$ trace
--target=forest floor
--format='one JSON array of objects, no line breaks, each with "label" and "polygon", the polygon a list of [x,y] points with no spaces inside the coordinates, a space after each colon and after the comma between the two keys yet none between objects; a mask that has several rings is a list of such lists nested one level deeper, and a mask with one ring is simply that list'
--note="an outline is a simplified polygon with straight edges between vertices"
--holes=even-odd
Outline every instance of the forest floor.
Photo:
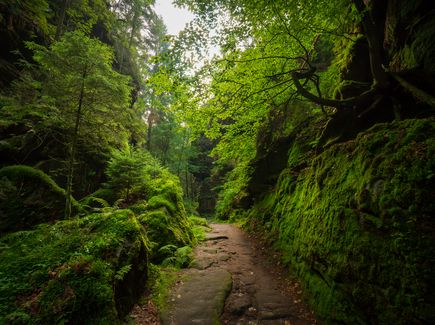
[{"label": "forest floor", "polygon": [[[179,325],[198,324],[205,325],[226,324],[230,325],[259,324],[277,324],[295,325],[318,324],[312,312],[303,301],[303,294],[300,283],[294,278],[289,277],[288,272],[280,263],[278,253],[266,246],[257,238],[248,235],[234,225],[226,224],[211,224],[212,228],[207,237],[194,251],[195,259],[190,268],[179,270],[178,279],[170,294],[167,308],[160,312],[161,324],[166,325]],[[154,315],[152,318],[140,317],[140,308],[136,320],[136,324],[159,324]],[[155,312],[146,304],[142,309],[142,313]]]}]

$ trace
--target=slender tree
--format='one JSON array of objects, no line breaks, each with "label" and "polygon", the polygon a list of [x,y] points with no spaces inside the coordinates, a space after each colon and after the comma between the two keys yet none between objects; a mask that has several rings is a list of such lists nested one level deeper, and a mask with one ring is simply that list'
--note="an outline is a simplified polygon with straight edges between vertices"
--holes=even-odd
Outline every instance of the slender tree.
[{"label": "slender tree", "polygon": [[67,177],[65,217],[71,217],[71,196],[73,188],[74,165],[79,136],[83,129],[90,130],[105,126],[112,126],[116,132],[117,125],[125,115],[125,110],[128,106],[128,102],[130,89],[128,85],[128,77],[119,74],[112,69],[113,54],[109,47],[99,41],[85,36],[81,32],[66,33],[60,41],[47,48],[33,44],[28,45],[35,51],[34,60],[39,63],[41,70],[46,77],[42,85],[42,93],[44,100],[50,100],[58,109],[59,113],[58,120],[71,130],[66,140],[68,154],[66,179]]}]

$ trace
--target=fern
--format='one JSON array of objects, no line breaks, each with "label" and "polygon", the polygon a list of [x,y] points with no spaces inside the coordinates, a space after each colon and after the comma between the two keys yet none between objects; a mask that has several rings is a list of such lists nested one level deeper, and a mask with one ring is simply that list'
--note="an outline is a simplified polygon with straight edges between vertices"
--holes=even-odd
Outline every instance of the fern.
[{"label": "fern", "polygon": [[161,264],[163,267],[174,266],[176,265],[176,257],[172,256],[170,257],[168,257],[163,260]]},{"label": "fern", "polygon": [[161,254],[167,256],[173,256],[174,252],[177,250],[177,246],[170,244],[163,246],[157,251]]},{"label": "fern", "polygon": [[120,268],[116,273],[114,277],[115,279],[119,281],[123,280],[125,276],[131,269],[131,263]]},{"label": "fern", "polygon": [[110,205],[107,201],[101,198],[93,197],[92,200],[93,201],[98,203],[102,205],[101,206],[104,208],[105,207],[109,207]]},{"label": "fern", "polygon": [[184,246],[182,247],[177,249],[176,254],[175,252],[176,262],[176,266],[179,267],[186,267],[189,265],[193,258],[192,253],[192,248],[189,246]]}]

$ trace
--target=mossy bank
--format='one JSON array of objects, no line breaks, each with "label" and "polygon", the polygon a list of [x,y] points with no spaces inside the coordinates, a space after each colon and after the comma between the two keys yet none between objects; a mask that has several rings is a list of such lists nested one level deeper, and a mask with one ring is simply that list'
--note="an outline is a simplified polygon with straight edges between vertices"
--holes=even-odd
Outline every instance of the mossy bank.
[{"label": "mossy bank", "polygon": [[387,124],[379,124],[361,134],[354,140],[332,146],[320,153],[305,150],[303,141],[295,141],[288,152],[288,164],[282,171],[274,188],[265,195],[255,197],[255,204],[248,210],[234,209],[233,216],[245,216],[248,227],[264,232],[282,251],[284,259],[300,276],[319,316],[328,324],[344,323],[349,324],[422,324],[435,322],[434,277],[435,243],[434,239],[435,183],[435,123],[433,119],[399,121]]},{"label": "mossy bank", "polygon": [[[0,231],[4,232],[0,239],[0,324],[120,324],[131,308],[139,299],[146,289],[150,262],[158,263],[190,249],[196,242],[192,225],[184,208],[182,191],[179,179],[164,168],[147,153],[134,153],[134,164],[129,163],[133,154],[129,152],[118,152],[109,164],[108,182],[99,190],[77,202],[73,200],[78,214],[73,218],[62,221],[65,191],[56,184],[48,174],[29,166],[8,166],[0,169],[1,182],[8,185],[0,191],[0,207],[4,207],[0,216]],[[116,182],[119,174],[129,179],[128,183]],[[129,166],[130,175],[123,172]],[[171,251],[164,250],[168,246],[173,247]]]}]

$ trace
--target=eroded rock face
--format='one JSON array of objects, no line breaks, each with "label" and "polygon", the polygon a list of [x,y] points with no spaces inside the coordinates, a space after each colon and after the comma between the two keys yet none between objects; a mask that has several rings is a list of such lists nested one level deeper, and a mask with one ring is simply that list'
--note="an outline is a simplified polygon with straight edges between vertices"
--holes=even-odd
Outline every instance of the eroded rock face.
[{"label": "eroded rock face", "polygon": [[146,287],[146,282],[148,278],[148,257],[149,253],[145,242],[137,238],[133,241],[126,241],[119,250],[118,265],[126,266],[130,265],[129,270],[115,282],[114,291],[114,297],[118,314],[118,318],[122,319],[130,311],[132,307],[138,300],[143,293]]},{"label": "eroded rock face", "polygon": [[[289,163],[282,173],[274,189],[247,212],[252,226],[269,234],[284,253],[284,258],[294,266],[312,295],[312,302],[320,316],[331,322],[408,324],[431,323],[435,319],[432,289],[434,265],[435,198],[433,190],[435,186],[435,123],[433,119],[395,121],[391,123],[379,124],[358,136],[356,140],[331,146],[323,152],[311,157],[304,169],[292,163],[289,150]],[[302,160],[305,153],[298,152]]]}]

